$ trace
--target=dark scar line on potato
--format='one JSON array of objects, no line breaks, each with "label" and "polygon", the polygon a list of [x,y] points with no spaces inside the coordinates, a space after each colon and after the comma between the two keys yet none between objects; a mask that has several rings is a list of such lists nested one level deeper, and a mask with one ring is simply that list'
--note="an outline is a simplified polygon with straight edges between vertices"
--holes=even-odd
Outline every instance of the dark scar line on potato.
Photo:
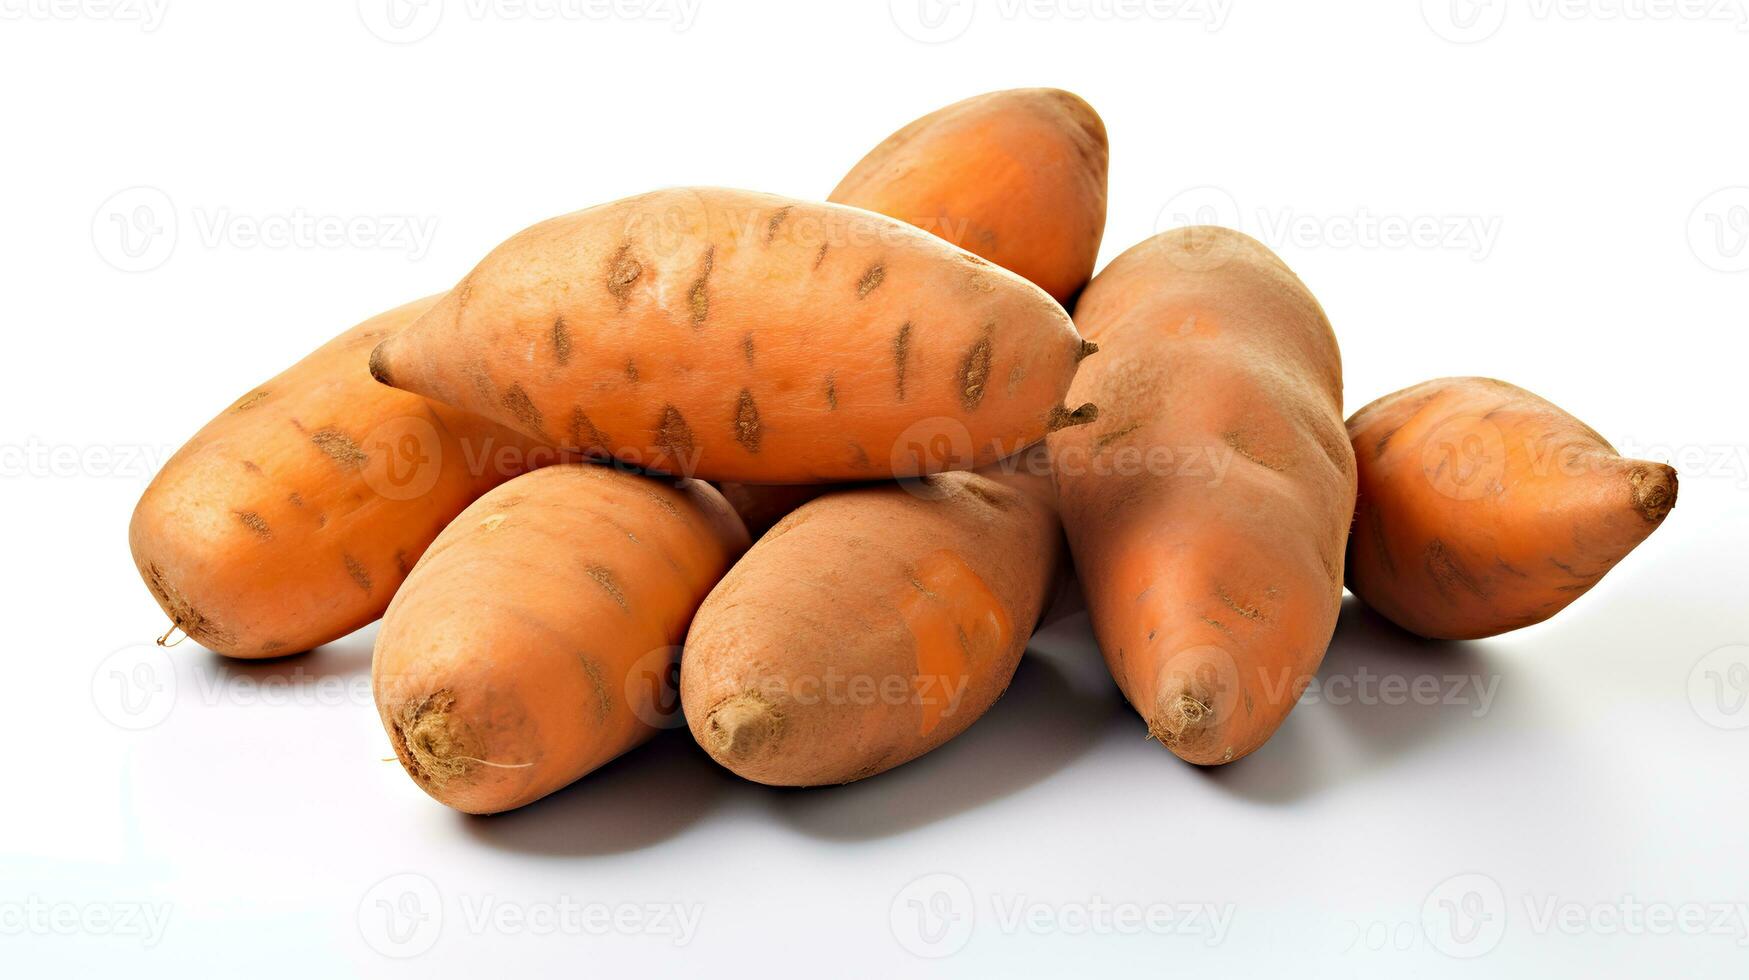
[{"label": "dark scar line on potato", "polygon": [[273,536],[271,529],[268,524],[258,513],[251,511],[237,511],[236,515],[241,523],[251,531],[262,538],[271,540]]},{"label": "dark scar line on potato", "polygon": [[343,554],[343,559],[349,575],[356,584],[368,594],[372,589],[372,581],[365,567],[354,557],[348,554]]},{"label": "dark scar line on potato", "polygon": [[603,566],[593,564],[586,567],[586,573],[594,581],[607,593],[622,610],[629,610],[629,605],[623,592],[615,580],[610,570]]},{"label": "dark scar line on potato", "polygon": [[894,342],[894,354],[896,374],[896,391],[898,400],[903,401],[906,396],[906,372],[912,326],[912,322],[906,321],[899,329]]},{"label": "dark scar line on potato", "polygon": [[575,406],[571,417],[569,431],[569,448],[576,452],[606,455],[606,437],[596,426],[580,406]]},{"label": "dark scar line on potato", "polygon": [[735,439],[751,453],[758,453],[762,436],[762,429],[757,408],[750,390],[744,388],[739,395],[735,421]]},{"label": "dark scar line on potato", "polygon": [[562,315],[555,318],[552,328],[552,337],[555,358],[560,365],[565,365],[569,360],[572,350],[572,341],[569,329]]},{"label": "dark scar line on potato", "polygon": [[680,462],[689,457],[693,448],[693,438],[689,427],[682,415],[674,405],[670,404],[664,407],[658,423],[656,435],[659,448],[674,462]]},{"label": "dark scar line on potato", "polygon": [[773,242],[779,228],[793,209],[793,204],[780,208],[774,212],[768,221],[764,241],[767,246]]},{"label": "dark scar line on potato", "polygon": [[835,410],[838,406],[838,400],[835,382],[835,373],[830,371],[826,376],[824,389],[825,397],[829,410]]},{"label": "dark scar line on potato", "polygon": [[715,245],[706,248],[702,261],[700,274],[694,281],[689,290],[689,302],[692,323],[696,326],[702,323],[709,315],[709,297],[707,286],[709,278],[714,268]]},{"label": "dark scar line on potato", "polygon": [[856,284],[856,291],[858,300],[863,299],[883,282],[886,274],[884,265],[880,263],[874,263],[864,272]]},{"label": "dark scar line on potato", "polygon": [[961,395],[962,406],[968,411],[976,410],[982,402],[991,368],[993,355],[992,350],[993,324],[987,324],[981,337],[967,352],[960,367]]},{"label": "dark scar line on potato", "polygon": [[624,309],[629,302],[629,296],[631,288],[642,272],[642,265],[638,260],[630,255],[632,245],[628,242],[621,245],[609,263],[606,279],[606,288],[615,298],[620,308]]},{"label": "dark scar line on potato", "polygon": [[815,270],[819,269],[825,258],[830,247],[830,243],[822,243],[819,247],[816,253],[812,268]]},{"label": "dark scar line on potato", "polygon": [[525,390],[518,384],[513,384],[504,392],[502,403],[523,426],[538,433],[543,431],[543,416]]},{"label": "dark scar line on potato", "polygon": [[362,451],[352,439],[337,428],[330,426],[316,431],[310,435],[311,442],[343,469],[354,470],[362,469],[368,460],[368,455]]}]

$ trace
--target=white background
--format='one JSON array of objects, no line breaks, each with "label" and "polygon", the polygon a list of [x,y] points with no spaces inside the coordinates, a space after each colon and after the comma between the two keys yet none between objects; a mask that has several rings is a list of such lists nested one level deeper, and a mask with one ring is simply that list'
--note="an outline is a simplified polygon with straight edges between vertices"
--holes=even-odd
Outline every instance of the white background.
[{"label": "white background", "polygon": [[[387,0],[287,5],[184,0],[0,0],[0,232],[7,651],[0,715],[8,775],[0,813],[0,973],[194,975],[888,976],[901,969],[1013,976],[1078,970],[1140,975],[1743,975],[1749,962],[1749,912],[1681,922],[1701,906],[1749,902],[1749,646],[1744,567],[1749,493],[1743,383],[1749,273],[1749,39],[1740,2],[1426,3],[1043,3],[626,1],[619,12],[452,0],[392,11]],[[1343,342],[1349,406],[1439,374],[1495,374],[1552,398],[1631,452],[1678,463],[1681,500],[1663,530],[1554,622],[1486,642],[1420,643],[1349,603],[1315,692],[1257,755],[1215,772],[1185,766],[1153,742],[1115,692],[1073,610],[1042,635],[1003,702],[957,743],[893,773],[840,790],[774,791],[736,781],[676,731],[545,802],[497,819],[464,818],[427,800],[394,764],[367,694],[370,629],[302,658],[237,665],[186,644],[162,658],[142,647],[164,624],[127,557],[124,525],[153,465],[229,401],[364,316],[448,286],[505,235],[541,218],[666,184],[719,183],[817,199],[872,144],[918,114],[981,91],[1027,84],[1072,88],[1100,110],[1112,136],[1111,209],[1102,261],[1159,229],[1197,216],[1237,224],[1276,248],[1319,294]],[[483,907],[533,916],[564,902],[606,904],[627,918],[605,936],[474,918]],[[1095,902],[1126,908],[1208,906],[1219,911],[1129,935],[1077,917]],[[351,224],[347,240],[283,243],[250,237],[317,217]],[[701,916],[686,941],[632,915],[675,903]],[[1439,682],[1434,704],[1378,683]],[[1438,232],[1418,242],[1376,236],[1412,223]],[[169,915],[161,932],[119,918],[145,909]]]}]

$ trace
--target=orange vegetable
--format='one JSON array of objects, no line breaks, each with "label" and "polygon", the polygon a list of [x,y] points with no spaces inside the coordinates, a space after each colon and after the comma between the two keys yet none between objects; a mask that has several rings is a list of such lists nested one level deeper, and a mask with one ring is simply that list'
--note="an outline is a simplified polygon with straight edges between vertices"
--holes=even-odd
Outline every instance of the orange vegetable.
[{"label": "orange vegetable", "polygon": [[484,491],[555,455],[508,429],[374,382],[366,368],[370,350],[436,304],[432,296],[378,315],[342,334],[282,373],[244,395],[199,431],[155,476],[134,511],[128,535],[136,567],[175,627],[210,650],[236,657],[270,657],[301,651],[343,636],[381,616],[397,586],[443,526]]},{"label": "orange vegetable", "polygon": [[[501,244],[425,317],[376,348],[371,367],[380,380],[501,421],[551,445],[699,478],[778,483],[827,482],[980,466],[1081,419],[1061,404],[1083,347],[1065,312],[1038,287],[921,231],[867,211],[723,189],[681,189],[647,194],[541,223]],[[921,426],[951,433],[947,459],[904,452]]]},{"label": "orange vegetable", "polygon": [[425,792],[446,805],[471,813],[497,812],[526,804],[559,789],[675,723],[674,663],[693,612],[748,542],[745,529],[714,488],[692,480],[676,485],[604,467],[576,464],[550,467],[516,479],[477,500],[441,534],[391,604],[378,636],[371,674],[377,707],[401,764]]},{"label": "orange vegetable", "polygon": [[1356,497],[1353,453],[1342,427],[1340,358],[1334,335],[1316,300],[1280,259],[1256,241],[1228,229],[1201,227],[1166,232],[1123,253],[1095,278],[1077,305],[1076,322],[1102,350],[1080,371],[1072,394],[1099,400],[1100,423],[1050,437],[1064,523],[1098,641],[1114,678],[1156,738],[1189,762],[1214,765],[1242,757],[1264,743],[1288,713],[1319,665],[1336,623],[1342,591],[1343,549]]},{"label": "orange vegetable", "polygon": [[1066,305],[1091,277],[1105,223],[1108,149],[1105,127],[1093,108],[1074,94],[1057,89],[1035,88],[992,92],[958,102],[921,117],[891,135],[854,166],[828,200],[879,212],[913,224],[1025,277]]},{"label": "orange vegetable", "polygon": [[1059,553],[1059,534],[1045,465],[1005,472],[1008,462],[990,471],[934,475],[915,485],[882,484],[838,489],[799,507],[760,540],[702,605],[688,636],[681,674],[681,695],[693,736],[718,762],[750,780],[777,785],[821,785],[863,779],[920,756],[957,735],[985,712],[1007,687],[1048,598]]},{"label": "orange vegetable", "polygon": [[1488,378],[1446,378],[1420,384],[1381,398],[1356,412],[1347,424],[1359,464],[1359,498],[1348,552],[1347,585],[1357,596],[1403,628],[1427,637],[1460,639],[1484,637],[1541,622],[1579,598],[1664,521],[1677,497],[1677,475],[1669,465],[1624,458],[1597,432],[1550,403],[1518,387]]}]

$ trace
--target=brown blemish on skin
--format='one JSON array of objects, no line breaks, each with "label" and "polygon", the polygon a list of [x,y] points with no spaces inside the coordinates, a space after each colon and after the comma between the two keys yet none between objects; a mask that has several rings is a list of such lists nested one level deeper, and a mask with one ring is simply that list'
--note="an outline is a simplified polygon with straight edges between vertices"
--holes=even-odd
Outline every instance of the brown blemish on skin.
[{"label": "brown blemish on skin", "polygon": [[1231,635],[1231,631],[1225,624],[1220,621],[1210,617],[1200,617],[1204,623],[1226,634]]},{"label": "brown blemish on skin", "polygon": [[1254,452],[1240,432],[1233,430],[1223,434],[1223,442],[1238,455],[1267,469],[1278,472],[1284,472],[1288,467],[1288,462],[1266,459]]},{"label": "brown blemish on skin", "polygon": [[287,642],[280,640],[271,640],[263,643],[259,649],[260,653],[269,655],[281,652],[287,648]]},{"label": "brown blemish on skin", "polygon": [[824,393],[829,410],[836,410],[838,403],[837,393],[835,383],[835,373],[829,371],[826,377]]},{"label": "brown blemish on skin", "polygon": [[301,508],[305,506],[305,502],[300,493],[293,492],[288,495],[288,500],[293,506]]},{"label": "brown blemish on skin", "polygon": [[569,440],[567,448],[587,454],[609,455],[606,445],[606,437],[595,425],[581,407],[577,406],[573,410],[569,427]]},{"label": "brown blemish on skin", "polygon": [[397,550],[394,554],[393,558],[399,575],[404,579],[410,573],[410,563],[407,553],[403,550]]},{"label": "brown blemish on skin", "polygon": [[850,444],[852,466],[860,470],[872,469],[872,462],[863,447],[855,442]]},{"label": "brown blemish on skin", "polygon": [[875,263],[868,268],[859,279],[856,285],[857,300],[863,299],[883,282],[886,274],[884,265],[880,263]]},{"label": "brown blemish on skin", "polygon": [[1451,587],[1456,586],[1480,598],[1487,598],[1487,593],[1477,580],[1452,557],[1442,539],[1434,538],[1429,542],[1425,554],[1426,569],[1436,588],[1442,596],[1451,597]]},{"label": "brown blemish on skin", "polygon": [[368,455],[362,451],[352,439],[337,428],[330,426],[316,431],[310,435],[311,442],[338,465],[347,470],[358,470],[363,468],[368,461]]},{"label": "brown blemish on skin", "polygon": [[1133,422],[1107,432],[1099,436],[1094,440],[1091,448],[1093,453],[1097,454],[1104,451],[1110,445],[1121,438],[1134,432],[1141,428],[1141,423]]},{"label": "brown blemish on skin", "polygon": [[1001,511],[1008,511],[1014,500],[994,489],[994,485],[978,479],[971,479],[960,482],[959,488],[960,492],[975,499],[992,508]]},{"label": "brown blemish on skin", "polygon": [[250,473],[259,475],[262,471],[258,464],[250,460],[243,460],[241,464],[245,470]]},{"label": "brown blemish on skin", "polygon": [[774,212],[768,221],[764,241],[767,246],[773,242],[779,228],[793,209],[793,205],[787,205]]},{"label": "brown blemish on skin", "polygon": [[610,717],[612,710],[612,696],[606,684],[603,672],[599,664],[587,657],[580,657],[582,666],[596,695],[596,720],[603,723]]},{"label": "brown blemish on skin", "polygon": [[762,429],[757,408],[750,390],[744,388],[739,395],[735,421],[735,439],[751,453],[758,453],[762,436]]},{"label": "brown blemish on skin", "polygon": [[754,339],[750,333],[743,336],[742,343],[742,351],[745,362],[750,366],[754,365],[755,359],[755,348]]},{"label": "brown blemish on skin", "polygon": [[348,574],[361,589],[367,593],[372,591],[372,580],[362,563],[351,555],[343,554],[343,558]]},{"label": "brown blemish on skin", "polygon": [[899,329],[894,342],[894,359],[896,375],[896,388],[898,400],[903,401],[906,396],[905,382],[912,326],[912,322],[906,321]]},{"label": "brown blemish on skin", "polygon": [[543,431],[543,416],[520,384],[513,384],[504,392],[502,403],[524,427],[538,434]]},{"label": "brown blemish on skin", "polygon": [[243,412],[255,406],[268,397],[268,392],[264,390],[258,390],[247,395],[236,403],[232,408],[232,412]]},{"label": "brown blemish on skin", "polygon": [[1223,589],[1217,588],[1216,593],[1218,598],[1230,609],[1245,619],[1255,621],[1264,621],[1265,617],[1260,609],[1254,606],[1242,604],[1234,599]]},{"label": "brown blemish on skin", "polygon": [[700,273],[689,288],[688,299],[692,323],[697,327],[709,316],[709,294],[707,288],[709,278],[713,270],[715,246],[711,245],[706,250],[702,260]]},{"label": "brown blemish on skin", "polygon": [[621,245],[609,262],[605,278],[605,285],[610,294],[614,296],[619,308],[623,310],[629,303],[630,290],[643,271],[641,263],[632,255],[630,242]]},{"label": "brown blemish on skin", "polygon": [[629,382],[636,384],[640,379],[640,373],[638,367],[633,359],[628,358],[625,365],[625,374]]},{"label": "brown blemish on skin", "polygon": [[235,514],[244,526],[261,538],[271,540],[273,536],[271,529],[266,521],[257,513],[253,511],[239,511]]},{"label": "brown blemish on skin", "polygon": [[563,317],[559,316],[554,319],[552,330],[552,337],[555,358],[561,366],[568,362],[572,349],[572,341],[569,329]]},{"label": "brown blemish on skin", "polygon": [[[968,411],[975,411],[981,403],[992,364],[992,347],[993,325],[986,325],[983,336],[967,351],[959,372],[961,404]],[[1053,411],[1053,421],[1057,417]]]},{"label": "brown blemish on skin", "polygon": [[674,462],[679,462],[690,457],[694,445],[691,431],[684,418],[675,406],[669,404],[664,407],[656,429],[656,437],[659,448]]},{"label": "brown blemish on skin", "polygon": [[816,253],[812,268],[817,271],[822,264],[830,247],[829,243],[823,242],[819,247]]},{"label": "brown blemish on skin", "polygon": [[614,601],[621,609],[629,611],[629,605],[623,592],[615,580],[610,570],[603,566],[591,564],[587,566],[585,570],[587,575],[601,587]]}]

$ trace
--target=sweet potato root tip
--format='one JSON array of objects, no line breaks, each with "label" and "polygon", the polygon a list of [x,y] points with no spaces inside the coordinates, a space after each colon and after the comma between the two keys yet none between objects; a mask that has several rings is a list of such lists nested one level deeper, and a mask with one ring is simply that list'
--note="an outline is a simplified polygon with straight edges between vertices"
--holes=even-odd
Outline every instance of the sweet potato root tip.
[{"label": "sweet potato root tip", "polygon": [[1097,420],[1099,414],[1097,406],[1091,403],[1087,403],[1071,411],[1065,406],[1054,406],[1047,428],[1051,433],[1064,428],[1087,424]]},{"label": "sweet potato root tip", "polygon": [[385,348],[390,341],[386,340],[379,343],[372,349],[368,363],[368,368],[372,378],[381,384],[392,386],[393,382],[388,366],[388,358]]},{"label": "sweet potato root tip", "polygon": [[1674,506],[1677,497],[1678,483],[1676,471],[1668,465],[1658,465],[1635,467],[1630,473],[1629,479],[1633,494],[1634,507],[1647,522],[1655,525],[1661,523]]},{"label": "sweet potato root tip", "polygon": [[455,700],[450,691],[441,690],[424,697],[402,703],[391,710],[393,745],[404,766],[415,779],[432,791],[441,791],[444,784],[467,773],[476,745],[467,730],[450,722]]},{"label": "sweet potato root tip", "polygon": [[757,693],[749,692],[728,698],[711,710],[705,722],[704,733],[713,754],[744,764],[755,762],[761,755],[774,749],[783,729],[783,716],[771,703]]}]

